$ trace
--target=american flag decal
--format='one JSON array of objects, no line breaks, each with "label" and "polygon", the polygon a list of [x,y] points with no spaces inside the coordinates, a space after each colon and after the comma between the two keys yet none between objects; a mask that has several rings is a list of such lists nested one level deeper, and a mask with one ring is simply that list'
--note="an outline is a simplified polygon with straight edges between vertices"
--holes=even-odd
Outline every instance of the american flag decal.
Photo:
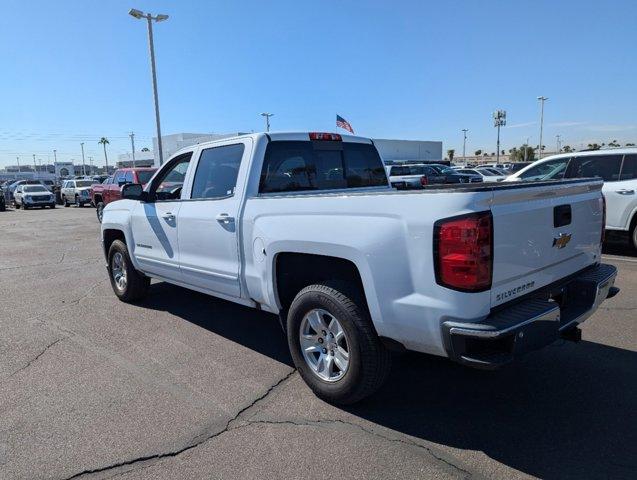
[{"label": "american flag decal", "polygon": [[337,114],[336,117],[336,126],[346,130],[353,134],[354,134],[353,128],[351,126],[349,122],[348,122],[343,118]]}]

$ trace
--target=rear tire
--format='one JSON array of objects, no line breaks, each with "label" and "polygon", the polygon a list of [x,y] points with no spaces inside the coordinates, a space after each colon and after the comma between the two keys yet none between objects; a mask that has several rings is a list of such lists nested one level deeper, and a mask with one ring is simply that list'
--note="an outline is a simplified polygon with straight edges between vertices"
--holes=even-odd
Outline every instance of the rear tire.
[{"label": "rear tire", "polygon": [[145,297],[150,283],[150,279],[135,269],[130,258],[126,244],[120,240],[115,240],[109,248],[108,261],[108,268],[109,276],[113,290],[118,298],[122,301],[129,303],[137,301]]},{"label": "rear tire", "polygon": [[[334,282],[327,282],[308,286],[299,292],[290,306],[287,318],[287,331],[288,343],[293,360],[302,378],[318,397],[330,403],[343,405],[357,402],[372,394],[381,387],[388,377],[391,367],[391,356],[378,337],[368,313],[364,300],[356,292],[350,293],[347,285]],[[346,344],[334,344],[333,327],[333,320],[337,320],[336,328],[342,330]],[[323,320],[318,329],[308,327],[312,322],[308,319],[313,315],[319,315]],[[313,342],[315,337],[318,343],[313,347],[308,347],[313,351],[304,354],[301,346],[302,336],[304,344],[305,352],[309,352],[306,342]],[[344,351],[348,354],[337,363],[335,357]],[[336,372],[333,378],[327,379],[330,371]],[[340,368],[339,364],[345,364],[345,368]],[[330,363],[329,356],[334,358]]]}]

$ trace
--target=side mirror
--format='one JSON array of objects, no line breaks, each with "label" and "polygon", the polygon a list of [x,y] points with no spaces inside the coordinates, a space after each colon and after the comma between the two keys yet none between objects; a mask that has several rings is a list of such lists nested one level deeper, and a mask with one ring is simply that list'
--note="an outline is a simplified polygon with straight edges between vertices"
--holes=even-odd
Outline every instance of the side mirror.
[{"label": "side mirror", "polygon": [[127,183],[122,188],[122,199],[128,199],[142,201],[147,201],[147,196],[146,191],[145,193],[141,184],[131,183]]}]

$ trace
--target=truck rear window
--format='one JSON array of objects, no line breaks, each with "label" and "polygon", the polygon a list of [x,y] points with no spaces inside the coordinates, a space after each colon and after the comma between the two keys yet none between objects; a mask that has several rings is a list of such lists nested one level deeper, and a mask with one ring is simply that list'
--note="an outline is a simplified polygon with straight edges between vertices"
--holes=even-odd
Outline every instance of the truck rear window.
[{"label": "truck rear window", "polygon": [[389,186],[382,161],[375,147],[370,144],[343,142],[277,141],[272,141],[267,145],[259,189],[260,193],[353,188],[380,186]]},{"label": "truck rear window", "polygon": [[137,173],[138,182],[142,184],[147,184],[150,180],[154,174],[156,170],[138,170]]}]

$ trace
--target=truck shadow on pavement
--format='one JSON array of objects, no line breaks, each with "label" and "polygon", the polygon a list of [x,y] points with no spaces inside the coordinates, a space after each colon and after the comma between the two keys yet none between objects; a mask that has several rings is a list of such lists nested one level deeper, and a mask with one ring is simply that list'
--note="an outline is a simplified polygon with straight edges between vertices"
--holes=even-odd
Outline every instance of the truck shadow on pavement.
[{"label": "truck shadow on pavement", "polygon": [[[531,354],[517,363],[497,371],[479,371],[460,366],[438,357],[411,353],[395,357],[390,379],[378,393],[363,403],[343,409],[363,419],[405,434],[452,448],[482,452],[495,461],[526,474],[549,479],[580,478],[637,478],[637,352],[585,341],[576,344],[561,341],[543,350]],[[145,307],[167,311],[199,326],[287,365],[293,365],[277,317],[163,283],[153,284]],[[509,473],[495,470],[487,476],[506,478]]]}]

